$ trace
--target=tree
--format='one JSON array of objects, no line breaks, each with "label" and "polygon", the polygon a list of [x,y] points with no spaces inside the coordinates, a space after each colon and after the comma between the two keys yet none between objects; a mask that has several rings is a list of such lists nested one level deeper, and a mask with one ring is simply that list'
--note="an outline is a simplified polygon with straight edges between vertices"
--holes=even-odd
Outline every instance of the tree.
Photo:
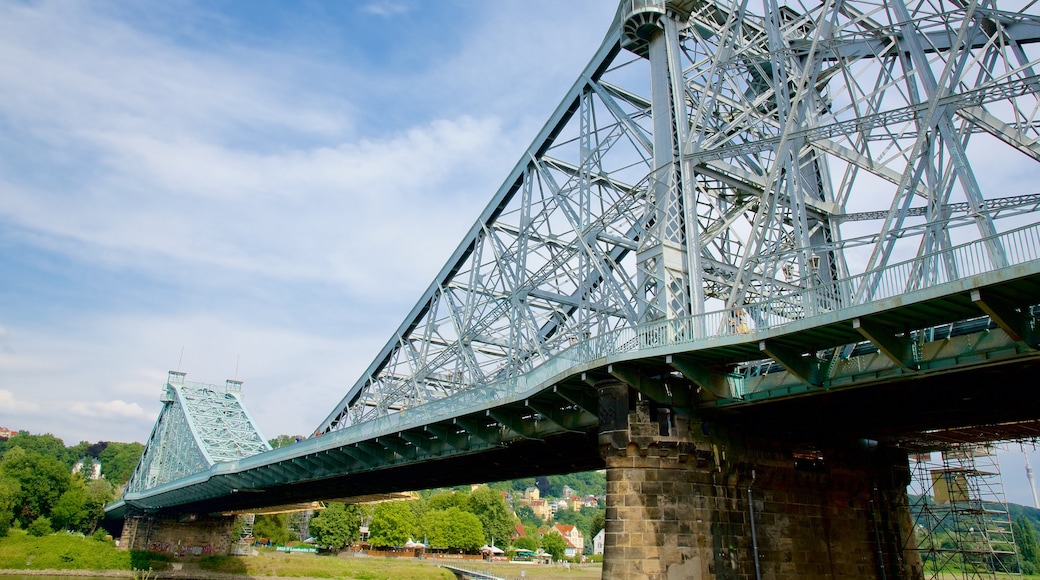
[{"label": "tree", "polygon": [[295,436],[282,434],[272,439],[268,440],[269,445],[274,449],[297,443],[305,438],[299,435]]},{"label": "tree", "polygon": [[463,492],[447,491],[442,491],[435,494],[428,499],[426,503],[427,510],[446,510],[452,507],[457,507],[461,509],[465,509],[469,498],[469,494]]},{"label": "tree", "polygon": [[0,470],[0,537],[6,536],[9,529],[13,523],[15,516],[15,510],[18,504],[20,493],[20,484],[13,478],[6,476]]},{"label": "tree", "polygon": [[311,519],[309,527],[311,534],[318,545],[334,550],[338,550],[345,546],[358,540],[360,523],[359,510],[356,506],[339,503],[329,503],[326,508]]},{"label": "tree", "polygon": [[527,505],[521,505],[516,510],[516,514],[520,521],[525,527],[529,526],[535,528],[541,527],[545,523],[541,518],[536,515],[531,507]]},{"label": "tree", "polygon": [[537,539],[531,536],[522,536],[512,543],[514,548],[535,551],[540,547],[539,542]]},{"label": "tree", "polygon": [[133,472],[143,455],[144,445],[136,442],[128,443],[109,442],[98,454],[97,459],[101,462],[103,475],[114,485],[120,485],[128,482]]},{"label": "tree", "polygon": [[33,435],[24,430],[9,438],[6,442],[0,441],[0,452],[5,452],[18,446],[28,452],[36,453],[55,459],[69,470],[78,457],[73,458],[65,446],[63,441],[51,434]]},{"label": "tree", "polygon": [[548,553],[552,555],[554,560],[560,560],[564,558],[567,545],[566,541],[557,531],[553,530],[543,535],[542,540],[542,548]]},{"label": "tree", "polygon": [[20,490],[14,515],[24,527],[38,517],[48,514],[61,496],[70,487],[71,475],[63,464],[53,457],[45,456],[35,452],[28,452],[18,446],[8,450],[0,461],[0,473],[18,482]]},{"label": "tree", "polygon": [[1013,524],[1013,533],[1018,547],[1019,555],[1022,564],[1023,572],[1027,574],[1035,574],[1040,564],[1038,561],[1038,548],[1037,539],[1032,525],[1026,517],[1020,516]]},{"label": "tree", "polygon": [[254,537],[261,538],[266,538],[272,543],[276,545],[284,545],[290,540],[287,522],[288,518],[287,514],[275,514],[271,515],[261,515],[256,517],[253,528]]},{"label": "tree", "polygon": [[375,547],[392,547],[403,546],[409,539],[414,537],[416,529],[413,511],[407,502],[385,502],[377,505],[373,511],[372,520],[369,526],[369,544]]},{"label": "tree", "polygon": [[421,523],[421,528],[431,547],[435,548],[452,549],[472,552],[477,550],[484,542],[484,533],[479,518],[474,514],[462,511],[457,507],[452,507],[446,510],[429,510]]},{"label": "tree", "polygon": [[70,479],[70,486],[59,498],[50,511],[50,516],[54,527],[59,530],[68,530],[83,531],[85,523],[88,528],[92,525],[87,521],[90,517],[90,512],[88,504],[88,495],[82,477],[78,475]]},{"label": "tree", "polygon": [[514,532],[515,521],[503,496],[498,492],[486,486],[482,486],[474,491],[469,495],[465,509],[478,517],[483,527],[485,537],[484,541],[489,544],[493,542],[503,548],[507,546]]}]

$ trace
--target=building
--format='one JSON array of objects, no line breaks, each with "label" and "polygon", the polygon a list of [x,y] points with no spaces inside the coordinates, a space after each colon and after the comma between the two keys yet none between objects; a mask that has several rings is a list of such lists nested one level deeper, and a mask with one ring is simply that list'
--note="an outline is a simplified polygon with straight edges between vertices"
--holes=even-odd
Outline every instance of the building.
[{"label": "building", "polygon": [[593,555],[601,555],[604,553],[605,529],[601,529],[593,538]]},{"label": "building", "polygon": [[565,551],[565,555],[569,558],[582,555],[584,552],[584,536],[575,526],[564,524],[556,524],[552,529],[561,535],[567,544]]},{"label": "building", "polygon": [[7,440],[17,434],[17,432],[11,430],[4,427],[0,427],[0,440]]},{"label": "building", "polygon": [[85,457],[76,462],[72,469],[72,473],[81,473],[85,479],[92,480],[96,480],[101,478],[101,464],[96,458],[90,457]]},{"label": "building", "polygon": [[534,515],[544,521],[552,520],[553,512],[548,501],[537,499],[528,501],[525,505],[528,505],[533,511]]}]

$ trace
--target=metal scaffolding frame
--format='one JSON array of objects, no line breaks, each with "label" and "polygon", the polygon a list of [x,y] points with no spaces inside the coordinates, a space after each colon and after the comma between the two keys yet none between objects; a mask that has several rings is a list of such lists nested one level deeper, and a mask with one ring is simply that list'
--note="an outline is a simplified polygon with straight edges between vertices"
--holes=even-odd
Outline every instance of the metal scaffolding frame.
[{"label": "metal scaffolding frame", "polygon": [[912,479],[911,514],[916,523],[914,535],[927,577],[937,579],[954,575],[964,579],[995,578],[997,574],[1019,574],[1021,569],[994,444],[967,443],[951,445],[939,450],[910,453]]}]

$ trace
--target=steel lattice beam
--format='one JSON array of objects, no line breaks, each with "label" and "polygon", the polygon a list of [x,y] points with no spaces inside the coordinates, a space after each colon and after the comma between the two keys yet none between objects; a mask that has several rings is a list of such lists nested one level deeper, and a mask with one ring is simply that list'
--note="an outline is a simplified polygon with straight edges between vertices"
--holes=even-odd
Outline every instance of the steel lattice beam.
[{"label": "steel lattice beam", "polygon": [[[503,381],[515,381],[577,344],[597,345],[597,337],[661,320],[678,320],[719,309],[746,312],[750,326],[765,326],[869,301],[886,292],[881,276],[901,260],[916,260],[898,290],[905,292],[958,278],[977,265],[960,263],[950,248],[979,241],[979,267],[996,268],[1009,263],[1003,233],[1037,221],[1035,180],[1040,174],[1040,10],[1031,2],[990,0],[947,4],[895,1],[758,2],[653,0],[622,3],[604,42],[412,311],[316,432],[334,431]],[[1014,161],[1029,177],[1008,184],[989,175],[996,159]],[[686,331],[697,337],[713,332],[700,317]]]}]

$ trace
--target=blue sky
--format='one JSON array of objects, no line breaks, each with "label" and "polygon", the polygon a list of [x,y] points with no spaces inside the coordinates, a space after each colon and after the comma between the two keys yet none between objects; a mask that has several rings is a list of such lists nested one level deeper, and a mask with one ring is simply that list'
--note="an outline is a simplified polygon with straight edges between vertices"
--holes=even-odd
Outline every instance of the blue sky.
[{"label": "blue sky", "polygon": [[[598,47],[617,8],[608,0],[266,1],[77,2],[16,0],[0,3],[0,226],[0,426],[56,435],[70,444],[83,440],[144,441],[161,406],[157,397],[168,370],[180,368],[193,380],[218,384],[233,376],[244,381],[247,404],[266,436],[309,433],[327,415],[403,319]],[[1010,500],[1031,504],[1018,445],[1001,457]],[[1040,457],[1028,447],[1034,466]]]},{"label": "blue sky", "polygon": [[0,3],[0,173],[0,426],[55,434],[70,444],[83,440],[144,441],[159,409],[158,393],[168,370],[179,368],[192,380],[215,383],[242,378],[249,407],[266,435],[310,433],[343,396],[403,319],[598,47],[615,12],[614,2],[501,1],[199,2],[177,0],[160,3],[37,1]]}]

